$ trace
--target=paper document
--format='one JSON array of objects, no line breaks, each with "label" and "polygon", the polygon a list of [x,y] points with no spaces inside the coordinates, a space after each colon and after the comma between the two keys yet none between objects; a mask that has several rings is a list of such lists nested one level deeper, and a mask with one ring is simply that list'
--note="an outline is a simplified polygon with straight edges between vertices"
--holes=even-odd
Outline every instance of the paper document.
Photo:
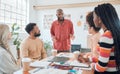
[{"label": "paper document", "polygon": [[31,62],[30,66],[35,67],[43,67],[45,68],[52,62],[48,62],[44,61],[45,62],[41,61],[36,61],[32,63]]},{"label": "paper document", "polygon": [[64,57],[73,58],[74,54],[70,53],[61,53],[56,56],[60,57]]},{"label": "paper document", "polygon": [[30,73],[33,74],[68,74],[68,71],[66,70],[54,69],[42,69],[34,73]]}]

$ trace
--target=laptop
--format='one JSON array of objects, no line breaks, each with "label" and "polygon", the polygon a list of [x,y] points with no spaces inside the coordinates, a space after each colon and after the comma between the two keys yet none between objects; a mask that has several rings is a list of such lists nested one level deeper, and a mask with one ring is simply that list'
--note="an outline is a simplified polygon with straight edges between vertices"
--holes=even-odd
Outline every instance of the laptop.
[{"label": "laptop", "polygon": [[71,52],[78,51],[80,51],[81,47],[81,45],[79,44],[72,44],[71,47]]}]

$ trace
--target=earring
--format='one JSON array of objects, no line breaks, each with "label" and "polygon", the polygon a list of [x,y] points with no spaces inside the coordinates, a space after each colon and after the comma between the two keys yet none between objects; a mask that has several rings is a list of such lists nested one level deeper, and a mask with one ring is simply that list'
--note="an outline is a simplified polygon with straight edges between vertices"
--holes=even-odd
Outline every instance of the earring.
[{"label": "earring", "polygon": [[101,24],[101,21],[99,19],[98,23]]}]

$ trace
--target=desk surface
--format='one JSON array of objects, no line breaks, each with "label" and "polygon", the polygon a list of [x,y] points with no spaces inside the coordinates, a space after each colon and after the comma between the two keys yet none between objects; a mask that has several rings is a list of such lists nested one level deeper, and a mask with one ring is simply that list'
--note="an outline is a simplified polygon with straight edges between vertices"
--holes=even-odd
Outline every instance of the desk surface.
[{"label": "desk surface", "polygon": [[[80,71],[76,74],[93,74],[93,71],[89,70],[78,70]],[[23,72],[23,70],[21,69],[18,71],[14,72],[14,74],[30,74],[27,72]],[[46,61],[52,57],[48,57],[42,60],[40,61]]]}]

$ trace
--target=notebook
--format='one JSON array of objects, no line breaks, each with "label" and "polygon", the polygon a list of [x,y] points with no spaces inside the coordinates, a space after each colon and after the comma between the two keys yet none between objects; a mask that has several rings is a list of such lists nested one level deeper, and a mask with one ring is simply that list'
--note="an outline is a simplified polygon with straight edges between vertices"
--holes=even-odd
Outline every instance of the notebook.
[{"label": "notebook", "polygon": [[63,63],[69,60],[69,58],[67,57],[61,57],[57,56],[52,59],[48,61],[51,62],[63,62]]}]

